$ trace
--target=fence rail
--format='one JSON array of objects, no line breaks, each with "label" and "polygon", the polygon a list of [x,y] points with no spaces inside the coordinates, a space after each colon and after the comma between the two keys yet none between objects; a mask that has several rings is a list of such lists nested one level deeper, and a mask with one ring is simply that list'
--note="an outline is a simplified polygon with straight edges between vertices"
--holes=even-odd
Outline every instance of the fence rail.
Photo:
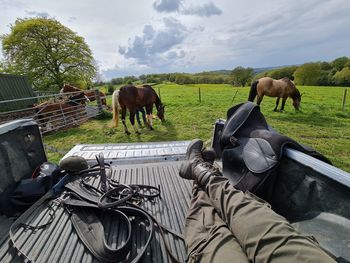
[{"label": "fence rail", "polygon": [[[98,91],[94,92],[94,96],[88,97],[83,93],[79,91],[80,92],[72,92],[61,94],[49,94],[45,95],[41,94],[34,98],[37,103],[33,104],[33,98],[34,97],[0,101],[0,124],[20,118],[32,118],[38,122],[40,129],[43,134],[71,127],[77,126],[102,113],[101,98]],[[20,109],[12,110],[6,110],[11,108],[10,105],[19,101],[24,102],[23,104],[27,106]]]}]

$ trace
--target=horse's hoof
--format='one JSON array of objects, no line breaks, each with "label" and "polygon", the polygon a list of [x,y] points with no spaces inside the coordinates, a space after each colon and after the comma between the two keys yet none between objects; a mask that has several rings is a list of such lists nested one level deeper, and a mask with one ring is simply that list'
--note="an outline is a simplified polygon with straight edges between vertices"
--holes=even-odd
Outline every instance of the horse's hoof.
[{"label": "horse's hoof", "polygon": [[128,131],[125,132],[126,135],[130,135],[131,133]]},{"label": "horse's hoof", "polygon": [[151,125],[150,128],[149,126],[150,130],[154,130],[154,129]]},{"label": "horse's hoof", "polygon": [[136,133],[137,135],[141,135],[141,132],[137,131]]}]

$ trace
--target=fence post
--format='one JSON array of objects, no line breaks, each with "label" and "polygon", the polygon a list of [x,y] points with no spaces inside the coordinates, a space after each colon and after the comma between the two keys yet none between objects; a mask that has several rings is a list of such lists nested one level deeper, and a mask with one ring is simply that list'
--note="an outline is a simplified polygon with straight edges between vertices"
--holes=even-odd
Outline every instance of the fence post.
[{"label": "fence post", "polygon": [[237,89],[232,99],[231,104],[232,104],[238,92],[238,89]]},{"label": "fence post", "polygon": [[97,104],[98,112],[100,115],[103,111],[102,103],[99,91],[99,89],[95,89],[94,91]]},{"label": "fence post", "polygon": [[345,110],[345,106],[347,93],[347,89],[344,89],[344,91],[342,101],[342,110],[344,111]]},{"label": "fence post", "polygon": [[199,94],[198,92],[199,96],[199,101],[201,104],[201,88],[199,88],[198,90]]}]

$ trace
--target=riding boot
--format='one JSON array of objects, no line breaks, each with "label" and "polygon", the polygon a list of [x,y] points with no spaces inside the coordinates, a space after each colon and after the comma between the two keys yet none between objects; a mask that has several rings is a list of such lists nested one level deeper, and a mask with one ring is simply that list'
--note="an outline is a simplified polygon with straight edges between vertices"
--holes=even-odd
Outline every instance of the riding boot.
[{"label": "riding boot", "polygon": [[[179,172],[181,177],[184,178],[191,178],[192,176],[192,164],[188,161],[188,157],[187,160],[181,164],[181,166]],[[216,154],[214,150],[212,149],[206,149],[206,148],[202,150],[202,156],[205,162],[207,162],[213,165],[216,158]]]},{"label": "riding boot", "polygon": [[[203,141],[198,139],[194,139],[190,144],[187,149],[186,155],[188,161],[183,163],[180,168],[179,174],[182,178],[191,180],[195,180],[201,186],[205,185],[211,175],[220,176],[221,174],[218,168],[214,167],[213,163],[216,155],[213,155],[213,151],[209,150],[203,150]],[[206,159],[203,158],[203,152],[206,157]]]}]

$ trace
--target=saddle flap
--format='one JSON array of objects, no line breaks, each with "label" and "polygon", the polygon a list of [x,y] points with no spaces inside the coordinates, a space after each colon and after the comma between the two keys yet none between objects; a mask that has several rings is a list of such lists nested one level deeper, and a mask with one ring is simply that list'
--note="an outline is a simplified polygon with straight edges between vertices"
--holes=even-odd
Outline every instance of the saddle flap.
[{"label": "saddle flap", "polygon": [[275,166],[278,162],[278,158],[277,158],[276,154],[269,143],[265,140],[260,138],[249,138],[245,144],[243,148],[242,156],[245,163],[248,169],[252,172],[257,173],[261,173],[266,171],[270,169]]},{"label": "saddle flap", "polygon": [[[243,129],[242,133],[245,134],[245,138],[250,133],[252,128],[255,129],[257,128],[268,129],[268,126],[264,117],[261,113],[259,106],[251,102],[247,102],[245,103],[239,104],[229,109],[227,113],[227,117],[228,119],[223,129],[222,135],[220,139],[220,143],[222,150],[227,146],[232,144],[233,138],[239,134],[239,130]],[[244,125],[248,122],[248,125]]]},{"label": "saddle flap", "polygon": [[240,141],[241,145],[237,147],[230,149],[225,149],[223,153],[223,169],[225,175],[225,171],[235,170],[239,173],[243,173],[246,167],[250,172],[255,173],[262,173],[274,167],[278,162],[278,156],[275,152],[271,146],[268,141],[260,138],[241,138]]}]

